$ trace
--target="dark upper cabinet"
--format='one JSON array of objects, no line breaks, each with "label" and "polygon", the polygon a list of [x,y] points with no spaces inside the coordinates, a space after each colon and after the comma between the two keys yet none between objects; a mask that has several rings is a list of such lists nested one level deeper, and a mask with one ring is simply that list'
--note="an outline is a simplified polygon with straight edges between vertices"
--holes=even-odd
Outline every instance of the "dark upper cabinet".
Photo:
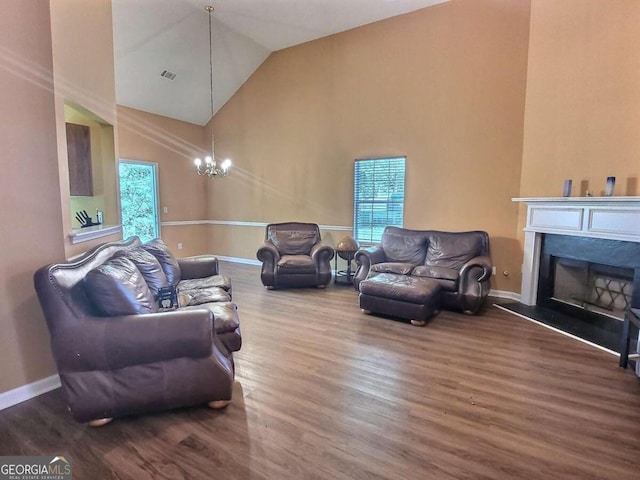
[{"label": "dark upper cabinet", "polygon": [[68,157],[70,192],[70,196],[93,196],[93,190],[92,167],[90,133],[90,127],[71,123],[66,123],[66,130]]}]

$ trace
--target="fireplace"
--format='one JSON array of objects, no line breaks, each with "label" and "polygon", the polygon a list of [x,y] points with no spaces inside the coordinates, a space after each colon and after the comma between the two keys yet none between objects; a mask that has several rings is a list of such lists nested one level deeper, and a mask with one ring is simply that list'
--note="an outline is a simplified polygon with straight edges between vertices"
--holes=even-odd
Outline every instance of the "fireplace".
[{"label": "fireplace", "polygon": [[640,197],[561,197],[557,198],[520,198],[512,200],[527,203],[527,208],[520,306],[531,311],[545,309],[544,315],[559,323],[559,329],[583,338],[583,330],[595,327],[610,335],[603,346],[599,341],[591,341],[613,351],[618,351],[623,317],[629,306],[640,306]]}]

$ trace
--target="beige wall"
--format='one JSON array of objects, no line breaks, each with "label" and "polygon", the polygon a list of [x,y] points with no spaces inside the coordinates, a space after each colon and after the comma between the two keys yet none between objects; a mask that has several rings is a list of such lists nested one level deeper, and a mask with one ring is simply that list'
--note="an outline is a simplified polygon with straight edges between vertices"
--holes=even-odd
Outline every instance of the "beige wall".
[{"label": "beige wall", "polygon": [[64,259],[62,219],[58,181],[50,26],[48,2],[37,0],[0,0],[0,106],[0,140],[3,172],[0,176],[0,195],[2,199],[0,238],[0,270],[2,274],[2,287],[0,293],[0,393],[51,375],[55,371],[49,347],[49,336],[33,287],[33,274],[37,268],[51,261]]},{"label": "beige wall", "polygon": [[[118,105],[119,144],[120,158],[156,162],[158,166],[161,222],[166,223],[161,229],[161,237],[177,256],[197,255],[207,253],[226,254],[220,243],[220,238],[225,238],[224,243],[233,244],[241,251],[249,253],[240,258],[255,259],[255,253],[264,238],[264,226],[231,226],[212,224],[211,220],[219,220],[215,212],[218,204],[234,203],[237,197],[235,193],[220,195],[219,190],[234,176],[243,174],[235,168],[232,175],[224,179],[211,179],[196,176],[193,160],[196,156],[202,157],[210,152],[211,132],[210,127],[204,127]],[[349,232],[328,229],[321,232],[328,244],[334,245]],[[216,156],[220,157],[223,153],[218,151],[216,141]],[[183,249],[178,251],[178,243],[183,244]],[[163,207],[168,207],[168,213],[163,213]],[[214,200],[208,202],[207,197]]]},{"label": "beige wall", "polygon": [[[161,227],[161,238],[169,247],[176,257],[183,257],[193,255],[200,255],[214,252],[209,247],[209,243],[211,226],[206,224],[199,224],[195,225],[184,225],[180,226],[172,225]],[[178,247],[179,243],[183,245],[181,251]]]},{"label": "beige wall", "polygon": [[[205,129],[201,126],[156,115],[125,107],[118,106],[118,115],[120,158],[158,163],[158,168],[161,222],[203,221],[207,219],[206,191],[208,179],[196,175],[192,160],[197,156],[202,156],[206,145]],[[205,225],[162,226],[161,235],[176,256],[207,253],[207,229]],[[177,243],[183,243],[183,251],[177,252]],[[168,207],[168,214],[163,213],[163,207]]]},{"label": "beige wall", "polygon": [[[271,222],[292,220],[309,221],[327,225],[351,226],[353,213],[353,159],[397,154],[407,156],[405,227],[453,230],[484,229],[491,234],[494,261],[500,271],[507,270],[511,276],[496,278],[492,288],[518,292],[521,257],[516,237],[517,209],[509,199],[519,194],[529,22],[529,1],[457,0],[273,53],[215,117],[216,152],[219,157],[231,156],[236,164],[232,175],[216,183],[209,193],[209,216],[216,220]],[[248,227],[215,227],[210,244],[217,254],[253,258],[264,233]]]},{"label": "beige wall", "polygon": [[115,170],[116,154],[118,150],[114,63],[113,58],[113,39],[111,0],[51,0],[50,4],[51,12],[51,29],[54,71],[54,82],[60,186],[60,197],[66,257],[73,256],[105,241],[117,239],[117,235],[77,245],[71,245],[68,236],[72,229],[71,205],[69,192],[65,116],[65,103],[86,110],[103,123],[114,127],[114,147],[105,149],[105,158],[109,152],[112,157],[103,159],[106,175],[111,181],[105,183],[105,223],[118,224],[119,218]]},{"label": "beige wall", "polygon": [[564,179],[573,179],[572,196],[584,196],[587,189],[597,196],[603,195],[607,175],[616,177],[615,195],[639,195],[638,178],[640,174],[640,47],[640,2],[636,0],[534,0],[532,6],[521,194],[525,196],[561,196]]},{"label": "beige wall", "polygon": [[[0,67],[3,71],[0,81],[2,127],[0,139],[6,159],[0,188],[4,199],[1,260],[5,288],[1,290],[0,345],[0,393],[56,373],[49,348],[49,336],[33,287],[32,275],[38,267],[62,260],[114,236],[74,246],[69,245],[67,236],[71,231],[64,109],[65,101],[82,106],[110,124],[115,125],[115,93],[110,0],[95,0],[89,3],[78,0],[58,0],[47,2],[40,0],[1,0],[2,12],[0,19]],[[111,147],[111,164],[115,166],[115,148]]]},{"label": "beige wall", "polygon": [[[612,0],[605,2],[597,0],[534,0],[532,4],[521,186],[520,197],[561,196],[565,179],[573,179],[572,196],[585,196],[588,189],[594,196],[603,195],[607,176],[616,176],[615,195],[640,195],[638,180],[640,173],[640,53],[640,3],[636,0]],[[523,242],[523,230],[526,220],[526,207],[521,205],[518,225],[519,239]]]}]

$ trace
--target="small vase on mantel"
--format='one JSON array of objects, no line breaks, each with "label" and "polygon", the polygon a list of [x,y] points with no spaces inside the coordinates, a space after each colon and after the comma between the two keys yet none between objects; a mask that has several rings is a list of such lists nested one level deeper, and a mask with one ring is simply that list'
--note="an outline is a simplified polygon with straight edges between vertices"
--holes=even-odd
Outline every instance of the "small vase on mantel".
[{"label": "small vase on mantel", "polygon": [[605,196],[613,196],[615,184],[616,177],[612,176],[608,176],[610,177],[607,177],[605,191]]}]

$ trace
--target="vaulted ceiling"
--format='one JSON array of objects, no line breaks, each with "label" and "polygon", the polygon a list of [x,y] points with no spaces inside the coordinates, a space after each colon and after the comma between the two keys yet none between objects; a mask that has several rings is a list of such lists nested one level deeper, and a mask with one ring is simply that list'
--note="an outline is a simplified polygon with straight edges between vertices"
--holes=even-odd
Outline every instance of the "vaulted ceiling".
[{"label": "vaulted ceiling", "polygon": [[[211,5],[216,9],[212,14],[214,103],[216,112],[230,98],[272,52],[356,27],[444,2],[449,0],[158,0],[113,0],[114,48],[116,75],[116,92],[118,104],[202,125],[211,119],[209,51],[209,18],[204,6]],[[175,78],[171,80],[161,75],[164,70],[175,74]]]}]

